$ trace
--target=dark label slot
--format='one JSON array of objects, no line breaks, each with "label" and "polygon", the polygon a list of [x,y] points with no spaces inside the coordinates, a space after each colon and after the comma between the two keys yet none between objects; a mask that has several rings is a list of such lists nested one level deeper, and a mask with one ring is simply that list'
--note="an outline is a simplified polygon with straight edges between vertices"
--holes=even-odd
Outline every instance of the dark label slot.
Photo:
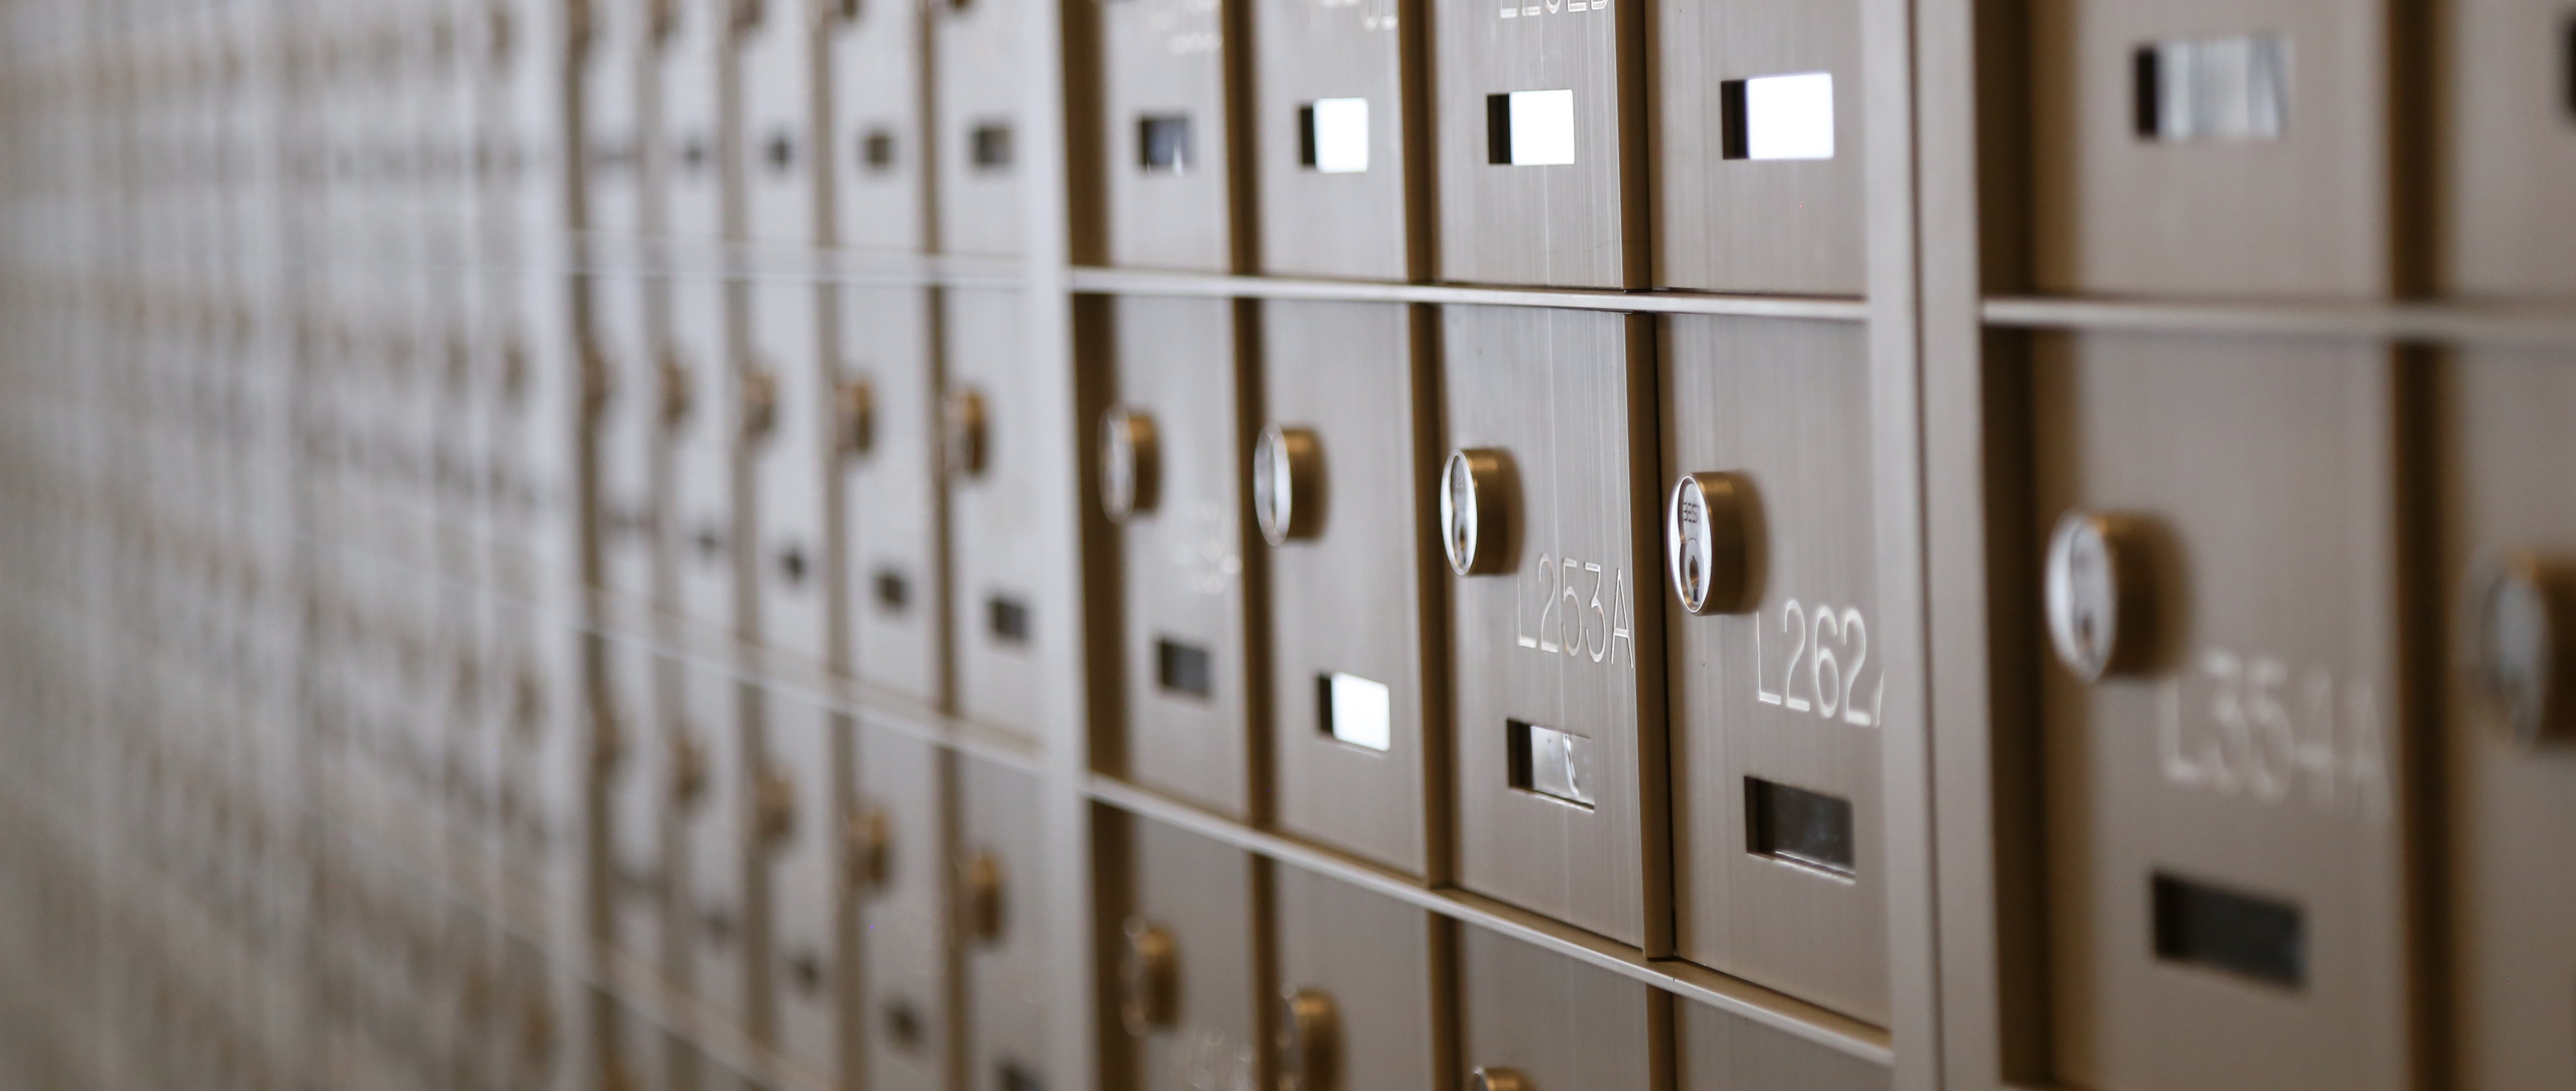
[{"label": "dark label slot", "polygon": [[1847,876],[1855,874],[1856,868],[1852,807],[1848,800],[1756,778],[1745,779],[1749,852]]},{"label": "dark label slot", "polygon": [[1489,163],[1495,165],[1510,165],[1513,161],[1511,131],[1511,107],[1509,94],[1492,94],[1487,96],[1489,132]]},{"label": "dark label slot", "polygon": [[890,569],[881,569],[872,576],[873,598],[880,610],[890,614],[902,614],[909,605],[910,592],[908,579],[900,572]]},{"label": "dark label slot", "polygon": [[2303,985],[2305,966],[2303,914],[2294,904],[2217,888],[2159,873],[2152,878],[2152,904],[2155,951],[2161,959],[2209,967],[2295,989]]},{"label": "dark label slot", "polygon": [[1165,691],[1205,699],[1213,695],[1213,668],[1212,655],[1206,648],[1159,638],[1156,642],[1158,685]]},{"label": "dark label slot", "polygon": [[1299,141],[1301,166],[1312,169],[1318,165],[1318,156],[1315,109],[1311,103],[1299,107]]},{"label": "dark label slot", "polygon": [[1188,172],[1192,163],[1192,134],[1190,118],[1185,115],[1151,115],[1138,118],[1139,167],[1146,172],[1178,174]]},{"label": "dark label slot", "polygon": [[1721,157],[1725,159],[1747,159],[1750,154],[1749,124],[1747,106],[1747,86],[1745,80],[1728,80],[1720,83],[1720,131]]},{"label": "dark label slot", "polygon": [[1006,170],[1012,165],[1014,151],[1012,130],[1007,124],[987,123],[975,127],[970,132],[971,161],[975,170],[987,172]]},{"label": "dark label slot", "polygon": [[1030,638],[1030,621],[1028,608],[1017,600],[995,595],[988,600],[988,625],[991,635],[999,641],[1016,644],[1025,644]]}]

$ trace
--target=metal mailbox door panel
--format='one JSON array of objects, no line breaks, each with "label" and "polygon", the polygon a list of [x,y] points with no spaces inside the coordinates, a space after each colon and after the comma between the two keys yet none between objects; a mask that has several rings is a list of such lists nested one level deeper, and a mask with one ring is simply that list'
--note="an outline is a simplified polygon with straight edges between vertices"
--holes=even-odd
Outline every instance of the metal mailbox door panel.
[{"label": "metal mailbox door panel", "polygon": [[1473,1074],[1484,1072],[1486,1088],[1507,1082],[1529,1091],[1643,1091],[1667,1085],[1663,1047],[1670,1039],[1670,996],[1644,984],[1477,926],[1459,927],[1458,1047],[1468,1086],[1478,1086]]},{"label": "metal mailbox door panel", "polygon": [[2306,1085],[2361,1089],[2410,1087],[2408,879],[2399,816],[2407,813],[2396,611],[2394,366],[2383,348],[2352,342],[2252,342],[2180,336],[2099,334],[2040,340],[2032,367],[2038,533],[2047,535],[2045,630],[2059,665],[2044,671],[2045,860],[2057,1075],[2070,1085],[2113,1091],[2142,1087],[2259,1088]]},{"label": "metal mailbox door panel", "polygon": [[1675,1010],[1676,1068],[1675,1086],[1683,1091],[1886,1091],[1892,1086],[1889,1068],[1839,1051],[1817,1042],[1710,1007],[1678,999],[1671,1001]]},{"label": "metal mailbox door panel", "polygon": [[[2443,481],[2453,484],[2443,577],[2461,677],[2449,689],[2453,705],[2446,751],[2454,1042],[2460,1068],[2453,1086],[2479,1089],[2576,1085],[2576,1058],[2560,1029],[2576,1023],[2576,939],[2562,925],[2576,899],[2576,864],[2563,849],[2576,835],[2576,760],[2567,743],[2569,557],[2576,554],[2576,510],[2564,471],[2574,450],[2564,423],[2576,401],[2576,373],[2565,350],[2460,349],[2450,368],[2443,435],[2454,437]],[[2525,614],[2511,605],[2536,598],[2545,608]],[[2548,621],[2516,624],[2533,613]]]},{"label": "metal mailbox door panel", "polygon": [[1656,457],[1649,324],[1642,316],[1518,308],[1444,308],[1443,412],[1453,453],[1442,483],[1456,514],[1441,525],[1450,556],[1472,555],[1471,572],[1449,584],[1459,884],[1634,945],[1663,943],[1647,911],[1664,835],[1662,665],[1651,635],[1662,631],[1652,515]]},{"label": "metal mailbox door panel", "polygon": [[683,672],[681,719],[671,725],[673,770],[671,785],[682,831],[682,858],[665,862],[679,871],[674,910],[680,918],[665,925],[682,930],[678,976],[686,988],[712,1011],[737,1023],[747,1017],[750,941],[747,934],[745,842],[746,788],[738,682],[721,668],[691,662]]},{"label": "metal mailbox door panel", "polygon": [[954,0],[931,6],[933,139],[937,156],[933,170],[938,248],[944,252],[983,256],[1016,256],[1021,249],[1023,229],[1017,178],[1023,153],[1017,123],[1022,97],[1021,73],[1027,68],[1023,21],[1014,5],[996,0]]},{"label": "metal mailbox door panel", "polygon": [[717,53],[726,44],[725,6],[713,0],[670,0],[659,13],[670,21],[659,36],[657,63],[659,117],[649,166],[659,184],[660,229],[667,240],[691,244],[697,254],[722,237],[725,222],[718,156],[721,139]]},{"label": "metal mailbox door panel", "polygon": [[[1683,957],[1875,1023],[1888,1018],[1878,745],[1884,679],[1869,642],[1888,635],[1878,612],[1866,331],[1859,324],[1677,316],[1662,321],[1665,563],[1654,593],[1676,608],[1667,610],[1678,951]],[[1710,569],[1671,522],[1684,497],[1704,511]]]},{"label": "metal mailbox door panel", "polygon": [[1101,1017],[1121,1026],[1136,1041],[1137,1087],[1148,1089],[1193,1087],[1247,1088],[1260,1085],[1261,1053],[1257,951],[1254,939],[1254,860],[1242,851],[1146,819],[1131,823],[1134,840],[1132,905],[1127,919],[1099,921],[1119,959],[1117,1005],[1103,1005]]},{"label": "metal mailbox door panel", "polygon": [[645,326],[645,285],[629,266],[595,270],[586,279],[591,316],[586,348],[597,400],[592,441],[597,467],[594,525],[601,554],[600,586],[626,607],[650,603],[654,586],[654,535],[663,483],[657,476],[660,420],[651,338]]},{"label": "metal mailbox door panel", "polygon": [[855,962],[859,984],[849,1024],[855,1031],[862,1086],[890,1091],[942,1091],[951,1086],[950,1047],[958,994],[952,984],[957,950],[948,915],[947,787],[950,763],[938,746],[919,737],[883,728],[862,726],[856,741],[854,800],[846,817],[845,869],[856,898]]},{"label": "metal mailbox door panel", "polygon": [[1048,665],[1071,650],[1047,646],[1047,633],[1062,631],[1052,617],[1074,608],[1073,590],[1042,583],[1047,567],[1043,553],[1064,531],[1048,524],[1045,507],[1034,498],[1070,487],[1069,451],[1048,450],[1034,439],[1052,433],[1047,417],[1070,418],[1072,407],[1043,403],[1033,392],[1021,329],[1023,298],[1014,291],[959,289],[940,294],[947,352],[941,416],[943,463],[949,514],[950,630],[954,644],[956,701],[959,715],[1024,735],[1035,734],[1055,703],[1076,701],[1075,695],[1047,693]]},{"label": "metal mailbox door panel", "polygon": [[668,341],[658,364],[670,469],[669,507],[662,527],[673,585],[665,607],[690,623],[729,634],[735,630],[739,530],[734,495],[734,423],[738,416],[740,385],[725,349],[723,284],[710,276],[692,273],[667,278]]},{"label": "metal mailbox door panel", "polygon": [[[1388,1088],[1457,1086],[1439,1044],[1435,952],[1445,941],[1427,912],[1344,882],[1285,866],[1273,867],[1276,993],[1262,999],[1272,1006],[1274,1071],[1300,1075],[1300,1087]],[[1308,1068],[1321,1068],[1338,1082],[1313,1083]]]},{"label": "metal mailbox door panel", "polygon": [[2034,269],[2045,291],[2213,296],[2237,295],[2370,297],[2390,286],[2387,43],[2390,15],[2372,0],[2266,4],[2260,10],[2222,0],[2146,4],[2085,0],[2030,9]]},{"label": "metal mailbox door panel", "polygon": [[930,163],[923,135],[927,14],[922,4],[860,4],[848,6],[827,26],[830,136],[814,152],[832,180],[836,245],[857,249],[911,252],[927,249],[931,240],[924,201]]},{"label": "metal mailbox door panel", "polygon": [[743,239],[757,245],[802,249],[823,243],[818,217],[823,199],[814,112],[820,91],[816,34],[822,7],[811,2],[780,2],[735,6],[752,13],[754,18],[734,30],[734,61],[740,86],[742,130],[731,144],[738,158],[735,169],[743,187]]},{"label": "metal mailbox door panel", "polygon": [[1863,290],[1862,113],[1859,5],[1848,0],[1816,4],[1780,2],[1716,5],[1679,0],[1656,0],[1653,44],[1658,78],[1653,188],[1656,228],[1655,285],[1723,291],[1858,295]]},{"label": "metal mailbox door panel", "polygon": [[735,423],[751,483],[749,523],[753,529],[747,558],[758,597],[757,638],[767,647],[815,665],[824,662],[827,632],[825,485],[829,399],[823,395],[818,308],[830,300],[829,289],[798,280],[777,278],[749,285],[751,328],[744,332],[748,356],[736,381],[740,412]]},{"label": "metal mailbox door panel", "polygon": [[1040,906],[1048,881],[1040,851],[1038,786],[1030,775],[976,758],[959,757],[958,766],[959,854],[953,859],[951,915],[964,953],[966,1091],[1025,1091],[1046,1086],[1050,1047],[1046,1027],[1048,961],[1059,949]]},{"label": "metal mailbox door panel", "polygon": [[1258,737],[1248,641],[1240,427],[1241,375],[1232,300],[1132,297],[1115,300],[1114,409],[1093,427],[1104,454],[1102,493],[1126,495],[1119,535],[1125,682],[1125,773],[1137,782],[1239,817],[1250,806],[1247,731]]},{"label": "metal mailbox door panel", "polygon": [[1370,0],[1346,4],[1328,0],[1253,0],[1254,95],[1260,264],[1273,274],[1397,281],[1416,271],[1408,235],[1409,187],[1417,183],[1415,164],[1407,160],[1407,37],[1417,33],[1424,6],[1414,0]]},{"label": "metal mailbox door panel", "polygon": [[766,979],[775,1044],[791,1063],[829,1082],[839,1071],[845,1024],[839,984],[843,847],[840,736],[842,724],[830,710],[798,694],[772,688],[764,692],[764,767],[754,783],[756,834],[768,872],[767,896],[769,929]]},{"label": "metal mailbox door panel", "polygon": [[1233,269],[1231,129],[1226,94],[1226,0],[1110,0],[1100,5],[1102,112],[1107,153],[1108,255],[1111,264],[1221,272]]},{"label": "metal mailbox door panel", "polygon": [[1445,582],[1435,542],[1425,533],[1426,451],[1436,435],[1426,402],[1434,397],[1427,351],[1418,351],[1414,323],[1430,319],[1404,306],[1278,301],[1265,304],[1262,321],[1264,430],[1258,442],[1288,456],[1272,475],[1264,534],[1282,539],[1268,549],[1273,763],[1277,824],[1291,832],[1344,848],[1419,876],[1433,851],[1425,810],[1426,777],[1436,759],[1435,653],[1430,642]]},{"label": "metal mailbox door panel", "polygon": [[602,720],[615,726],[614,759],[606,774],[605,891],[611,906],[608,918],[612,943],[629,957],[648,965],[660,962],[665,885],[663,845],[670,765],[662,723],[661,691],[669,684],[662,676],[678,667],[660,659],[649,646],[628,635],[600,638],[608,707]]},{"label": "metal mailbox door panel", "polygon": [[833,393],[845,564],[843,615],[856,677],[935,706],[941,704],[947,668],[947,587],[943,538],[943,497],[939,485],[942,406],[932,336],[931,294],[919,289],[848,286],[840,292],[843,319],[838,378]]},{"label": "metal mailbox door panel", "polygon": [[1433,68],[1436,75],[1439,278],[1446,280],[1604,288],[1638,286],[1647,270],[1644,224],[1642,61],[1639,0],[1542,0],[1524,5],[1455,5],[1433,13]]},{"label": "metal mailbox door panel", "polygon": [[2446,7],[2444,120],[2441,127],[2448,141],[2440,160],[2449,172],[2442,184],[2445,287],[2469,297],[2576,297],[2576,226],[2557,213],[2558,197],[2576,187],[2576,24],[2565,6],[2527,0],[2464,0]]}]

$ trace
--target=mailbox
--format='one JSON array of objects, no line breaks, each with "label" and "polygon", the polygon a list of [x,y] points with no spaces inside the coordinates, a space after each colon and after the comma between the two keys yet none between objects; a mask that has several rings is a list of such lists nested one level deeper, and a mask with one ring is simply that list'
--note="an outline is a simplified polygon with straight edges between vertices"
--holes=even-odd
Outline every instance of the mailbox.
[{"label": "mailbox", "polygon": [[852,673],[862,679],[932,705],[943,701],[947,666],[947,588],[941,472],[939,372],[931,350],[933,311],[929,293],[917,289],[852,287],[841,292],[843,342],[829,395],[831,410],[829,445],[836,465],[844,548],[841,616],[846,619]]},{"label": "mailbox", "polygon": [[1254,81],[1248,121],[1254,131],[1261,267],[1272,274],[1394,281],[1429,271],[1410,234],[1415,190],[1427,188],[1418,162],[1409,158],[1408,91],[1425,78],[1406,41],[1424,25],[1425,5],[1407,0],[1368,0],[1349,4],[1319,0],[1253,0]]},{"label": "mailbox", "polygon": [[1107,0],[1100,5],[1099,29],[1108,210],[1108,258],[1112,264],[1223,272],[1232,270],[1237,260],[1230,193],[1235,181],[1226,73],[1227,19],[1224,0]]},{"label": "mailbox", "polygon": [[1647,1091],[1664,1078],[1657,1054],[1671,1043],[1671,997],[1644,984],[1515,939],[1473,927],[1459,928],[1458,1046],[1465,1085],[1475,1091],[1544,1091],[1579,1088],[1607,1091]]},{"label": "mailbox", "polygon": [[1644,11],[1636,0],[1542,0],[1535,4],[1488,5],[1440,13],[1433,26],[1437,148],[1439,277],[1446,280],[1600,288],[1641,286],[1646,276],[1643,72],[1638,48]]}]

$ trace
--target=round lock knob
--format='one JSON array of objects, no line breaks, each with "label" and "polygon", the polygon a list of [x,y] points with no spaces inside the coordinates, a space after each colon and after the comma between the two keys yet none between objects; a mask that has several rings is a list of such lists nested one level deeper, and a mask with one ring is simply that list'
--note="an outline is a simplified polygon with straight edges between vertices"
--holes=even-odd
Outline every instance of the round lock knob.
[{"label": "round lock knob", "polygon": [[741,438],[748,443],[765,439],[775,430],[778,384],[775,371],[765,368],[751,368],[740,372],[741,411],[740,424]]},{"label": "round lock knob", "polygon": [[670,736],[668,763],[668,793],[675,805],[684,808],[692,806],[703,795],[708,778],[707,760],[702,747],[684,733]]},{"label": "round lock knob", "polygon": [[2518,549],[2481,565],[2468,605],[2474,613],[2467,623],[2475,695],[2517,743],[2528,749],[2566,736],[2576,720],[2576,566]]},{"label": "round lock knob", "polygon": [[1000,861],[990,852],[977,852],[961,865],[959,879],[959,908],[963,929],[970,939],[989,946],[1001,938],[1005,923],[1004,876]]},{"label": "round lock knob", "polygon": [[1272,546],[1285,545],[1289,540],[1311,538],[1321,532],[1324,478],[1320,442],[1312,430],[1274,425],[1264,428],[1253,451],[1252,488],[1256,517],[1264,539]]},{"label": "round lock knob", "polygon": [[1438,500],[1443,547],[1452,570],[1461,576],[1506,572],[1509,469],[1507,455],[1497,449],[1461,449],[1451,453],[1442,472]]},{"label": "round lock knob", "polygon": [[1337,1009],[1329,994],[1315,990],[1291,987],[1281,994],[1284,1008],[1276,1037],[1277,1091],[1339,1091],[1339,1025]]},{"label": "round lock knob", "polygon": [[1532,1084],[1517,1069],[1481,1066],[1472,1070],[1467,1080],[1467,1091],[1532,1091]]},{"label": "round lock knob", "polygon": [[946,471],[951,475],[972,478],[980,475],[985,468],[987,441],[987,411],[980,392],[969,389],[953,392],[943,405],[943,452]]},{"label": "round lock knob", "polygon": [[886,886],[891,870],[891,819],[882,807],[871,807],[850,814],[845,827],[845,847],[851,885],[862,890],[876,890]]},{"label": "round lock knob", "polygon": [[1121,1003],[1119,1012],[1126,1032],[1138,1038],[1178,1022],[1179,985],[1176,941],[1168,930],[1141,917],[1130,917],[1125,923],[1126,950],[1120,964]]},{"label": "round lock knob", "polygon": [[2071,511],[2059,520],[2051,536],[2045,564],[2044,607],[2054,652],[2065,667],[2084,681],[2143,671],[2153,662],[2154,572],[2148,556],[2147,523],[2129,516]]},{"label": "round lock knob", "polygon": [[1752,607],[1750,554],[1752,489],[1750,481],[1739,474],[1717,472],[1685,475],[1675,484],[1666,504],[1665,528],[1668,574],[1683,609],[1692,614],[1741,613]]},{"label": "round lock knob", "polygon": [[795,811],[795,794],[793,781],[785,775],[773,771],[761,774],[753,789],[753,832],[759,844],[766,847],[775,847],[787,841],[794,829]]},{"label": "round lock knob", "polygon": [[865,378],[848,378],[839,383],[835,393],[836,448],[844,457],[868,454],[873,444],[873,387]]},{"label": "round lock knob", "polygon": [[1135,515],[1154,511],[1159,497],[1159,465],[1157,432],[1150,414],[1121,407],[1106,410],[1100,424],[1101,500],[1104,513],[1112,522],[1124,523]]}]

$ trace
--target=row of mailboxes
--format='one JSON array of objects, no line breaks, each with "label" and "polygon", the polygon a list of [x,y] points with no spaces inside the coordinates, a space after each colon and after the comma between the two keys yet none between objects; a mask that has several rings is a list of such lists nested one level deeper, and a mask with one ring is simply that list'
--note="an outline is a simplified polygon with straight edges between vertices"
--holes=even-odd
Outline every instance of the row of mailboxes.
[{"label": "row of mailboxes", "polygon": [[1722,1087],[1885,1088],[1887,1069],[1779,1029],[1663,993],[1641,982],[1476,926],[1454,924],[1380,894],[1252,857],[1238,850],[1150,820],[1122,819],[1103,823],[1104,880],[1119,911],[1098,921],[1116,958],[1114,986],[1101,1014],[1124,1038],[1110,1065],[1124,1086],[1274,1086],[1307,1089],[1468,1086],[1487,1089]]}]

